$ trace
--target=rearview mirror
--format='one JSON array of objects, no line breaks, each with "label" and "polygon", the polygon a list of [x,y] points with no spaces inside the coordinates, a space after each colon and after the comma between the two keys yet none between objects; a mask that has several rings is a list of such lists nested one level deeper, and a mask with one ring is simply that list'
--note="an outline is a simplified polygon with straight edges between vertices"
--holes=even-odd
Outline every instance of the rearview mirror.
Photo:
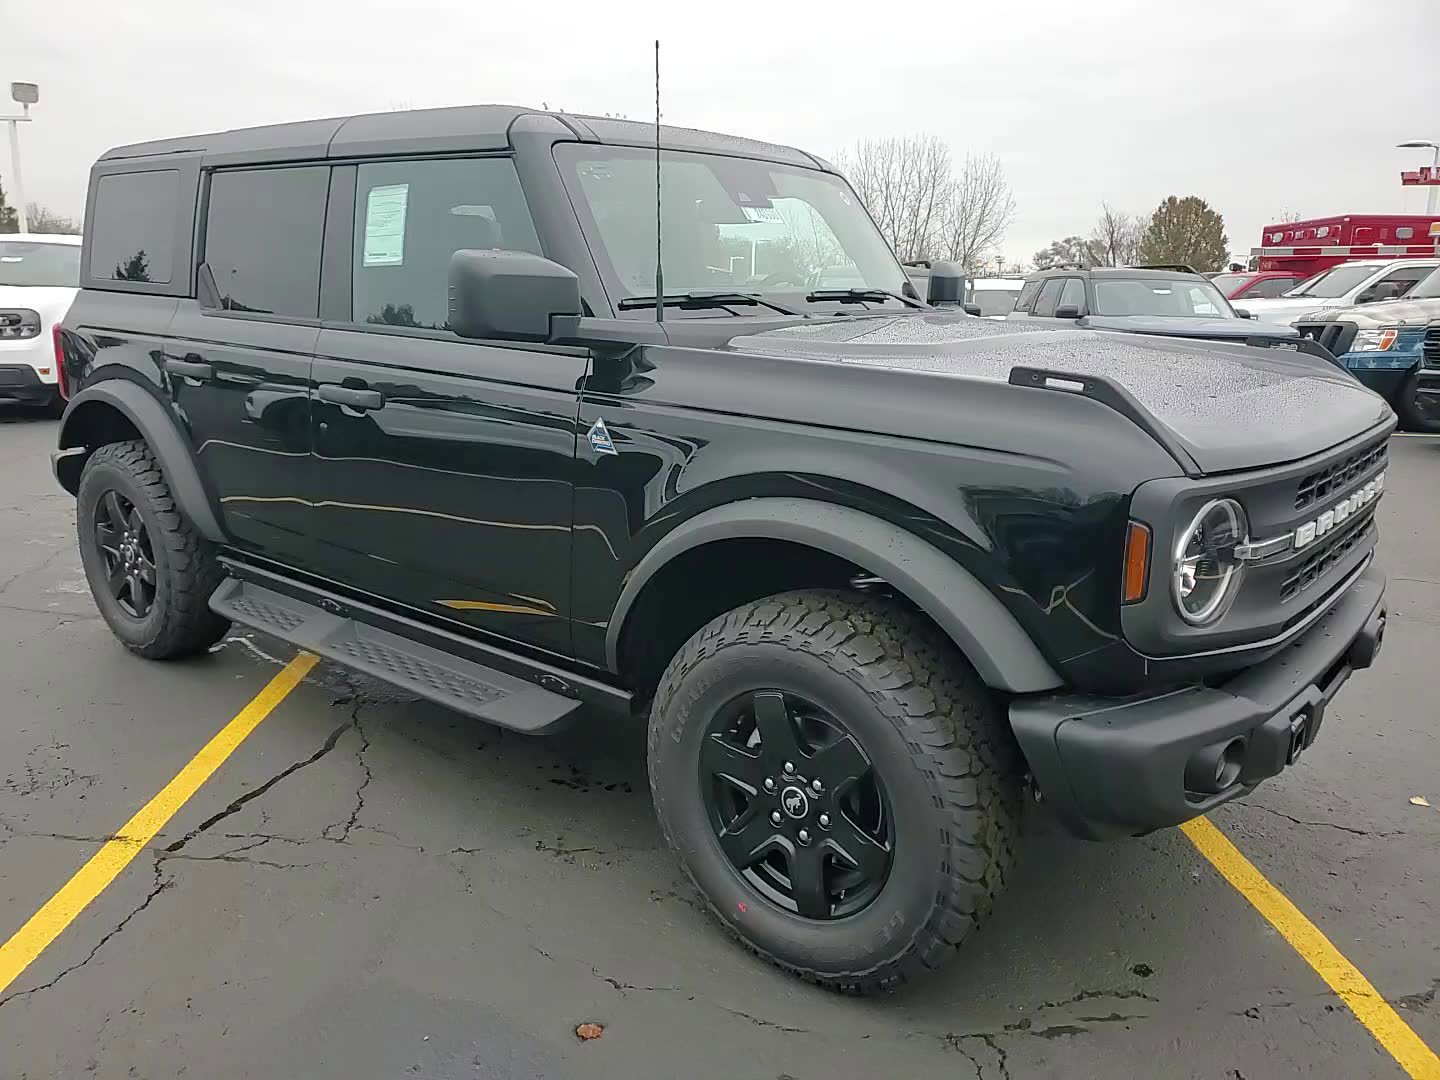
[{"label": "rearview mirror", "polygon": [[1077,319],[1082,315],[1079,307],[1075,305],[1063,305],[1056,308],[1054,317],[1058,319]]},{"label": "rearview mirror", "polygon": [[977,303],[967,303],[962,306],[966,314],[978,317],[982,315],[982,307]]},{"label": "rearview mirror", "polygon": [[469,338],[545,342],[575,335],[582,312],[578,279],[574,273],[555,262],[527,252],[464,249],[453,252],[449,266],[449,328],[459,336]]},{"label": "rearview mirror", "polygon": [[1252,312],[1247,309],[1239,308],[1234,308],[1234,313],[1237,318],[1244,319],[1254,319],[1255,317]]}]

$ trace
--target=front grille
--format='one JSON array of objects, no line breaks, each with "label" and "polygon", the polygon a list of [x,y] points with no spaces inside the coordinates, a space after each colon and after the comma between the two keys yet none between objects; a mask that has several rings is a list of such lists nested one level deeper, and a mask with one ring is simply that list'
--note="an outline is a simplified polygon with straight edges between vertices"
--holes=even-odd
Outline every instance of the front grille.
[{"label": "front grille", "polygon": [[1349,351],[1358,330],[1357,324],[1338,322],[1321,322],[1313,323],[1299,322],[1296,327],[1302,337],[1309,338],[1322,346],[1334,356],[1338,357]]},{"label": "front grille", "polygon": [[1440,368],[1440,324],[1430,326],[1425,335],[1422,344],[1423,365],[1428,368]]},{"label": "front grille", "polygon": [[1388,460],[1388,442],[1382,440],[1377,444],[1357,451],[1343,459],[1315,472],[1306,475],[1300,482],[1295,501],[1296,510],[1303,510],[1317,501],[1339,493],[1357,479],[1375,468],[1384,466]]},{"label": "front grille", "polygon": [[1309,587],[1357,547],[1371,538],[1374,531],[1374,509],[1368,512],[1363,520],[1349,528],[1343,533],[1322,541],[1319,547],[1302,561],[1297,569],[1285,578],[1281,585],[1281,602],[1288,601]]}]

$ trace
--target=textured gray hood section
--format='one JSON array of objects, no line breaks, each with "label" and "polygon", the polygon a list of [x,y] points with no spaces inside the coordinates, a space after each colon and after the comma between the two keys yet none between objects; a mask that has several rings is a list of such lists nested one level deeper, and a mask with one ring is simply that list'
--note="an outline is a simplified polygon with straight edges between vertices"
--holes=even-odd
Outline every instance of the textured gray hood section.
[{"label": "textured gray hood section", "polygon": [[[1008,381],[1012,368],[1025,367],[1112,378],[1127,390],[1160,423],[1169,428],[1205,473],[1229,471],[1299,459],[1325,450],[1394,418],[1384,401],[1343,372],[1307,354],[1213,342],[1202,342],[1075,329],[1035,330],[1031,325],[929,313],[803,323],[731,340],[731,348],[748,352],[937,373],[970,380]],[[1016,395],[1055,392],[1017,387]]]}]

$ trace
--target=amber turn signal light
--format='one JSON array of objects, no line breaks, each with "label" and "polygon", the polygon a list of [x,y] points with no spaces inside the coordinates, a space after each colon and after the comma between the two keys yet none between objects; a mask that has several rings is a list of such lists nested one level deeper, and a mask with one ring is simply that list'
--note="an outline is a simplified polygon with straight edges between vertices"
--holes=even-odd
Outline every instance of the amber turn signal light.
[{"label": "amber turn signal light", "polygon": [[1133,603],[1144,599],[1148,583],[1151,531],[1148,526],[1131,520],[1128,526],[1124,560],[1123,581],[1123,603]]}]

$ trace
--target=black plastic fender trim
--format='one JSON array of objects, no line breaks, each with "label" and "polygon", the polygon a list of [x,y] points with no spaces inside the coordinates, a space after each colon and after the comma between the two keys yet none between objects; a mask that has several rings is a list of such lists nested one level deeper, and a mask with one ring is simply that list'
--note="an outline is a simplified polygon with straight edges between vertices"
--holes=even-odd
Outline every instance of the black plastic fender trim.
[{"label": "black plastic fender trim", "polygon": [[784,498],[758,498],[709,509],[675,527],[651,548],[631,572],[609,621],[606,644],[608,666],[616,672],[623,624],[648,580],[668,562],[685,551],[713,541],[743,538],[779,539],[813,547],[849,561],[886,581],[932,618],[963,652],[989,687],[1013,693],[1039,692],[1063,686],[1063,681],[1011,613],[970,572],[930,544],[897,525],[852,508],[811,500]]},{"label": "black plastic fender trim", "polygon": [[217,544],[228,542],[195,464],[188,444],[167,408],[139,386],[125,379],[111,379],[87,387],[72,399],[62,419],[58,440],[60,452],[80,447],[93,450],[84,440],[81,425],[75,421],[88,405],[98,403],[117,410],[138,430],[154,454],[182,514],[201,535]]}]

